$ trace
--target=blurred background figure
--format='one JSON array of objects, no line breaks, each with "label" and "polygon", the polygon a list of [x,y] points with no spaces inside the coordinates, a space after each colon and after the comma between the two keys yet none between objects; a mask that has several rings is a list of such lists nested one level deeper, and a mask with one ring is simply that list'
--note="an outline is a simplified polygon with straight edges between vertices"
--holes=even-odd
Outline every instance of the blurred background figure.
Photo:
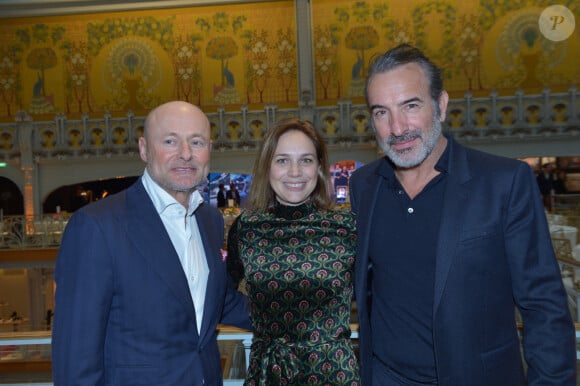
[{"label": "blurred background figure", "polygon": [[538,185],[546,210],[551,211],[552,209],[552,195],[555,194],[554,186],[554,182],[556,177],[554,173],[555,169],[555,165],[552,163],[547,163],[542,165],[542,169],[539,173],[536,178]]},{"label": "blurred background figure", "polygon": [[217,207],[220,208],[224,208],[227,206],[226,203],[226,193],[225,186],[222,182],[221,184],[220,182],[218,192],[216,197],[217,199]]},{"label": "blurred background figure", "polygon": [[241,203],[241,199],[240,194],[234,182],[231,182],[230,185],[229,191],[227,192],[228,206],[234,206],[239,207]]}]

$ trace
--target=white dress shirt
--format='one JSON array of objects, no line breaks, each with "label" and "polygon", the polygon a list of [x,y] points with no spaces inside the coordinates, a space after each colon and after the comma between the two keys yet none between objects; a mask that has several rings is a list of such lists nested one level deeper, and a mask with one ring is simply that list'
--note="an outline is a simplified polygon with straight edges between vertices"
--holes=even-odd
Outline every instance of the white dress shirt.
[{"label": "white dress shirt", "polygon": [[195,310],[198,333],[201,328],[209,269],[202,241],[194,212],[203,201],[201,194],[196,190],[190,196],[188,210],[183,206],[153,180],[145,169],[142,180],[144,186],[160,216],[182,265],[189,287]]}]

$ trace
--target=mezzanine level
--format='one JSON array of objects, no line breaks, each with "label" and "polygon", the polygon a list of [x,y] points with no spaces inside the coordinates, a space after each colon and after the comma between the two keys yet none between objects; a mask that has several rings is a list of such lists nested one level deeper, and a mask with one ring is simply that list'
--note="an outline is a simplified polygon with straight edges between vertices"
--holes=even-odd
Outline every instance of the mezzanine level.
[{"label": "mezzanine level", "polygon": [[[550,155],[577,155],[580,151],[580,120],[579,91],[573,86],[566,93],[552,93],[547,87],[539,94],[525,94],[521,90],[510,96],[501,96],[494,92],[486,97],[475,97],[468,93],[463,98],[450,100],[446,120],[447,129],[456,139],[473,147],[482,147],[496,153],[523,153],[533,145],[553,149]],[[14,123],[0,123],[0,160],[9,163],[38,163],[44,160],[107,159],[138,157],[138,137],[142,134],[144,117],[135,115],[129,111],[123,116],[106,115],[95,119],[86,114],[78,119],[71,119],[60,113],[51,121],[36,121],[25,112],[19,112]],[[240,107],[238,111],[228,111],[223,107],[216,112],[207,112],[211,124],[216,154],[230,152],[246,152],[255,150],[269,127],[278,120],[290,116],[296,116],[312,120],[328,141],[331,149],[369,149],[376,155],[374,134],[369,124],[369,114],[365,104],[355,104],[350,100],[342,100],[332,106],[315,106],[305,105],[298,108],[279,108],[275,105],[264,105],[263,110],[251,110],[246,106]]]}]

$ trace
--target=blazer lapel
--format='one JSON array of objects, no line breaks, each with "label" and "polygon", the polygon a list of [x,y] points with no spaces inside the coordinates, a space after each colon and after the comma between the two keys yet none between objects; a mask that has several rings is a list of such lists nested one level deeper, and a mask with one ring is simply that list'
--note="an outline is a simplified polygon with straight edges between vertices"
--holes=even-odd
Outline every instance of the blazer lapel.
[{"label": "blazer lapel", "polygon": [[140,179],[128,191],[128,228],[127,233],[133,241],[137,251],[159,276],[162,282],[169,287],[176,300],[182,303],[185,312],[195,321],[195,311],[188,284],[177,254],[162,222]]},{"label": "blazer lapel", "polygon": [[221,278],[222,270],[226,268],[218,266],[221,262],[221,251],[215,248],[216,245],[223,245],[223,232],[222,239],[219,239],[219,226],[223,228],[223,224],[218,224],[213,220],[214,216],[207,212],[204,202],[195,214],[202,241],[209,270],[209,274],[207,283],[205,300],[203,317],[200,335],[205,336],[212,325],[212,321],[219,320],[219,315],[217,315],[218,308],[215,299],[215,294],[224,293],[219,287],[226,285]]},{"label": "blazer lapel", "polygon": [[368,293],[368,275],[370,268],[370,262],[368,258],[368,250],[370,239],[370,232],[368,231],[372,224],[372,216],[379,194],[383,178],[375,173],[375,169],[373,169],[366,178],[364,186],[359,187],[361,192],[368,191],[372,193],[370,199],[363,199],[359,198],[360,202],[358,211],[356,215],[358,232],[359,238],[361,235],[365,238],[359,241],[359,248],[356,260],[358,264],[358,268],[356,271],[356,282],[363,284],[358,286],[357,292],[363,291],[358,297],[362,299],[365,298],[365,293]]},{"label": "blazer lapel", "polygon": [[455,251],[465,219],[462,214],[461,208],[465,207],[469,199],[470,190],[466,184],[470,178],[469,165],[464,148],[457,145],[453,140],[448,137],[450,150],[449,174],[443,203],[442,216],[439,233],[439,240],[436,255],[433,314],[435,314],[440,302],[451,265],[453,260],[456,256]]}]

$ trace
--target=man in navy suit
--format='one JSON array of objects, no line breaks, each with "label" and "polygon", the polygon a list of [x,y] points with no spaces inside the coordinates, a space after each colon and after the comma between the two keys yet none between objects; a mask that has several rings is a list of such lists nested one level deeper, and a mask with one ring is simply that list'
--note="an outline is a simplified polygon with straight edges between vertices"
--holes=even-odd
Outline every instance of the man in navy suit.
[{"label": "man in navy suit", "polygon": [[[537,185],[531,168],[525,163],[468,149],[441,133],[449,96],[443,89],[440,71],[421,51],[408,45],[401,45],[380,56],[370,67],[366,88],[366,97],[377,141],[386,156],[356,171],[350,179],[352,209],[357,214],[358,242],[355,283],[360,326],[360,349],[363,384],[377,386],[424,385],[466,386],[575,385],[575,334]],[[520,312],[523,326],[524,367],[516,322],[516,308]]]},{"label": "man in navy suit", "polygon": [[222,385],[222,371],[216,336],[218,322],[250,329],[249,309],[245,299],[230,283],[222,253],[224,225],[222,215],[203,200],[197,188],[208,176],[211,145],[209,120],[200,109],[188,103],[176,101],[157,106],[146,118],[143,137],[139,139],[140,155],[146,166],[143,176],[126,190],[78,210],[72,217],[66,229],[58,255],[55,274],[56,298],[52,345],[52,366],[55,385]]}]

